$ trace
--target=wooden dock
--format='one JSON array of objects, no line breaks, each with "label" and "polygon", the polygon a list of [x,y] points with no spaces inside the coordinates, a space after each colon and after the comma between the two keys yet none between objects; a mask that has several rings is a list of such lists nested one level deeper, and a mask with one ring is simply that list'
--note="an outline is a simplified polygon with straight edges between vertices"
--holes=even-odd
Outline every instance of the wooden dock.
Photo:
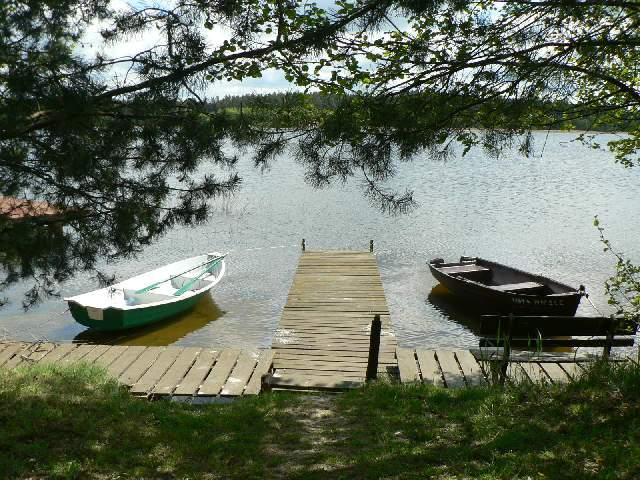
[{"label": "wooden dock", "polygon": [[397,369],[395,354],[396,340],[392,330],[387,304],[375,256],[368,252],[334,251],[310,251],[302,253],[272,347],[274,354],[274,370],[270,383],[272,387],[284,389],[335,390],[360,386],[365,380],[370,340],[370,327],[375,314],[380,315],[382,324],[378,370],[380,374],[394,373]]},{"label": "wooden dock", "polygon": [[261,389],[261,377],[271,369],[273,357],[271,349],[254,353],[231,349],[211,349],[187,347],[157,347],[94,345],[90,344],[2,342],[0,346],[0,368],[13,368],[31,363],[48,364],[68,364],[79,361],[102,366],[134,395],[152,397],[166,397],[204,400],[216,398],[258,394]]},{"label": "wooden dock", "polygon": [[[0,368],[10,369],[34,363],[67,365],[76,362],[84,362],[101,366],[136,396],[204,402],[257,394],[262,390],[262,376],[271,372],[270,385],[276,389],[341,390],[363,385],[366,366],[366,355],[360,355],[357,349],[350,351],[353,356],[337,355],[331,360],[316,353],[294,364],[286,353],[279,360],[280,349],[264,350],[253,353],[230,349],[211,349],[188,347],[155,347],[54,343],[0,342]],[[404,383],[423,383],[445,388],[460,388],[485,385],[491,382],[487,359],[496,360],[500,355],[487,350],[459,350],[455,351],[397,348],[390,354],[381,355],[385,362],[380,371],[390,371],[392,380]],[[581,375],[594,357],[573,354],[520,352],[512,354],[507,376],[511,379],[535,382],[566,383]],[[613,359],[622,362],[626,358]]]}]

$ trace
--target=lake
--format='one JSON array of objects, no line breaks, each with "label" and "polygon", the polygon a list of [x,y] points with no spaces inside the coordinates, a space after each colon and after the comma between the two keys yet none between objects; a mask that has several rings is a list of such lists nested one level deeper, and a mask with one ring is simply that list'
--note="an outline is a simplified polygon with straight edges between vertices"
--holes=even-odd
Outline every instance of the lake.
[{"label": "lake", "polygon": [[[413,163],[401,164],[392,186],[414,190],[419,206],[409,214],[389,217],[368,203],[357,180],[316,191],[304,183],[302,168],[290,158],[279,159],[264,174],[253,168],[248,158],[241,159],[238,168],[244,179],[243,187],[235,197],[214,201],[215,211],[208,223],[191,229],[177,228],[144,251],[136,260],[110,264],[107,270],[122,279],[178,259],[213,250],[229,252],[227,274],[209,298],[184,317],[154,327],[118,335],[94,335],[73,320],[61,299],[51,299],[24,313],[19,302],[28,284],[17,285],[6,292],[11,303],[0,310],[0,336],[23,340],[88,341],[146,345],[229,346],[252,349],[270,346],[299,259],[301,238],[306,239],[308,249],[367,249],[372,238],[399,345],[438,348],[460,348],[477,346],[477,319],[453,300],[431,277],[425,261],[437,257],[455,261],[460,255],[479,256],[544,275],[572,285],[585,285],[595,306],[603,313],[609,313],[602,283],[614,272],[614,257],[604,252],[592,219],[597,213],[613,245],[635,261],[640,261],[639,223],[640,172],[614,164],[612,154],[571,142],[575,134],[546,132],[536,134],[538,155],[527,159],[508,152],[499,160],[488,158],[479,149],[444,163],[417,157]],[[60,288],[65,297],[97,288],[96,282],[84,273]],[[598,315],[584,299],[577,314]]]}]

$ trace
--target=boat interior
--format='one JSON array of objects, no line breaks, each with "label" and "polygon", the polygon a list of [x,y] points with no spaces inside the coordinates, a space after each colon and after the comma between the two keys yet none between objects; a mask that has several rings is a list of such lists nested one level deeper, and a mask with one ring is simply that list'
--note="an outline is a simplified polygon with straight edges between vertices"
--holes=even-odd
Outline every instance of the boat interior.
[{"label": "boat interior", "polygon": [[[187,261],[177,262],[169,266],[151,271],[126,280],[113,286],[93,291],[71,298],[84,306],[103,309],[109,307],[124,308],[164,301],[177,298],[176,293],[186,285],[187,289],[181,293],[186,296],[191,292],[196,292],[211,286],[218,282],[224,270],[221,262],[215,265],[207,275],[200,277],[203,272],[201,267],[203,262],[209,259],[215,258],[218,254],[210,254],[206,256],[195,257]],[[168,279],[145,292],[137,293],[141,290],[153,284],[159,277]]]},{"label": "boat interior", "polygon": [[148,291],[140,293],[136,293],[142,287],[132,285],[128,289],[123,283],[122,288],[124,299],[127,305],[131,306],[158,302],[173,298],[179,290],[187,286],[187,290],[182,293],[194,292],[210,286],[216,282],[217,277],[214,273],[198,279],[199,271],[185,273],[160,284],[156,287]]},{"label": "boat interior", "polygon": [[570,289],[555,282],[501,265],[479,259],[463,259],[459,262],[451,263],[434,263],[434,267],[445,274],[487,287],[497,291],[533,295],[550,295],[568,293]]}]

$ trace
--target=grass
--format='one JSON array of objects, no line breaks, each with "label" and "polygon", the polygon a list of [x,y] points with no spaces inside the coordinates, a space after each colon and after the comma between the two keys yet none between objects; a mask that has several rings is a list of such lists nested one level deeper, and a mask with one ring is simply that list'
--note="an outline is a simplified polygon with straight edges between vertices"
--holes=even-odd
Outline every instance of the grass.
[{"label": "grass", "polygon": [[0,477],[15,478],[327,478],[387,478],[570,479],[583,478],[640,479],[640,366],[630,363],[624,366],[596,364],[583,379],[566,386],[522,384],[501,388],[446,390],[423,386],[401,386],[381,383],[339,396],[317,396],[269,394],[221,405],[193,406],[169,402],[150,402],[133,398],[98,369],[81,365],[67,367],[33,366],[13,371],[0,371]]}]

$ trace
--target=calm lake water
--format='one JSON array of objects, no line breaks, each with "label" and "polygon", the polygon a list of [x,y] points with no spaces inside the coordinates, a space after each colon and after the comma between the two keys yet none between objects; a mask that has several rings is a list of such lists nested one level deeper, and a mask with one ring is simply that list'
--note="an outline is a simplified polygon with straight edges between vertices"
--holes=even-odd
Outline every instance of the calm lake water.
[{"label": "calm lake water", "polygon": [[[542,153],[528,160],[511,153],[498,160],[488,158],[479,150],[442,164],[418,157],[415,162],[401,165],[393,186],[414,190],[419,207],[406,216],[385,216],[367,202],[357,181],[316,191],[304,183],[302,169],[292,159],[280,159],[264,174],[252,168],[248,157],[240,162],[239,169],[244,178],[243,189],[233,198],[215,202],[216,211],[207,224],[191,229],[176,228],[134,260],[107,266],[120,280],[175,260],[213,250],[232,252],[227,259],[227,274],[208,299],[197,306],[191,313],[162,325],[117,336],[93,335],[72,319],[63,300],[50,300],[23,314],[19,301],[28,285],[19,285],[7,292],[12,303],[0,310],[0,336],[24,340],[44,339],[107,342],[147,345],[233,346],[250,349],[270,346],[300,255],[300,240],[305,237],[308,249],[367,249],[372,238],[399,345],[453,348],[477,346],[477,320],[458,306],[431,276],[425,263],[430,258],[458,259],[460,255],[481,256],[554,278],[572,285],[585,284],[593,302],[604,314],[609,312],[602,284],[614,270],[614,259],[603,251],[592,219],[597,213],[614,245],[634,260],[640,261],[640,225],[639,216],[640,172],[615,165],[612,155],[571,142],[575,135],[551,132]],[[62,295],[68,296],[94,289],[98,285],[87,275],[82,275],[61,287]],[[598,314],[584,299],[578,314]],[[538,150],[545,143],[546,132],[537,135]]]}]

